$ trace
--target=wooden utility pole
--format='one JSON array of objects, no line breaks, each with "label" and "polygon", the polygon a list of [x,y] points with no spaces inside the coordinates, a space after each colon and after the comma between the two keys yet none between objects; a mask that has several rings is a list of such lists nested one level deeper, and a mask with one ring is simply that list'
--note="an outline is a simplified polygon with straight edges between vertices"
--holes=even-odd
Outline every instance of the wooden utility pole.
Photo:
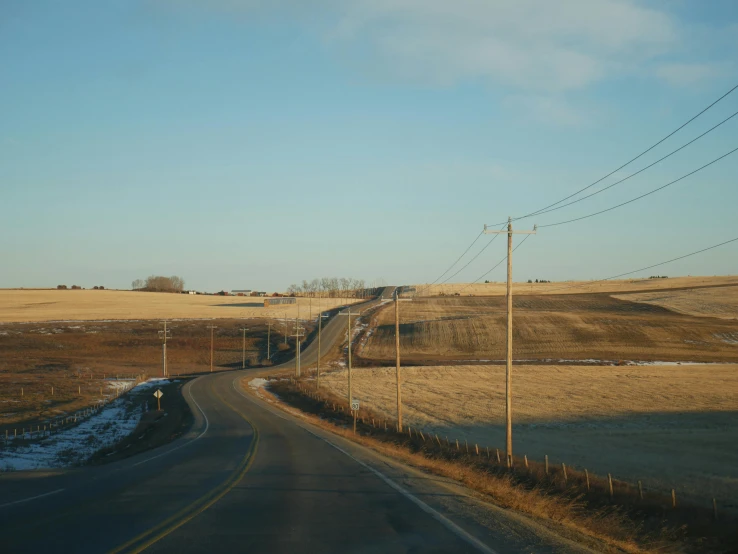
[{"label": "wooden utility pole", "polygon": [[350,306],[346,311],[338,314],[338,315],[347,316],[348,347],[348,400],[349,404],[353,401],[352,393],[352,358],[351,347],[352,343],[351,328],[351,316],[358,316],[362,313],[352,313]]},{"label": "wooden utility pole", "polygon": [[[402,433],[402,409],[401,386],[401,369],[400,348],[399,303],[401,300],[399,297],[399,288],[394,291],[395,303],[395,334],[396,362],[396,389],[397,411],[397,416],[398,430]],[[403,299],[403,301],[409,301],[412,299]]]},{"label": "wooden utility pole", "polygon": [[163,350],[162,351],[162,366],[163,372],[162,377],[168,377],[167,360],[167,339],[171,337],[171,330],[167,330],[167,322],[166,320],[162,322],[164,326],[163,329],[158,331],[159,336],[162,341]]},{"label": "wooden utility pole", "polygon": [[320,364],[322,353],[321,343],[322,325],[322,319],[329,316],[324,316],[320,308],[320,297],[318,300],[318,325],[319,323],[318,332],[318,349],[316,365],[316,387],[319,388],[320,386]]},{"label": "wooden utility pole", "polygon": [[249,328],[242,328],[240,329],[243,333],[242,350],[242,369],[245,369],[245,362],[246,340],[246,332]]},{"label": "wooden utility pole", "polygon": [[214,329],[218,327],[215,327],[217,326],[211,325],[207,327],[211,330],[211,339],[210,360],[210,372],[213,372],[213,364],[214,342]]},{"label": "wooden utility pole", "polygon": [[484,227],[484,234],[497,234],[508,233],[507,260],[507,342],[506,365],[506,461],[507,467],[511,467],[513,454],[512,445],[512,342],[513,335],[512,332],[513,327],[512,320],[512,249],[513,234],[536,234],[538,228],[534,225],[533,231],[513,231],[512,227],[511,218],[509,218],[508,223],[507,230],[493,231],[487,230],[486,224]]},{"label": "wooden utility pole", "polygon": [[270,321],[268,324],[268,330],[267,349],[267,360],[269,360],[271,356],[270,355],[270,337],[271,327],[272,323]]},{"label": "wooden utility pole", "polygon": [[300,355],[300,339],[303,335],[300,333],[305,329],[299,325],[299,320],[300,319],[296,318],[295,323],[295,332],[294,336],[296,340],[295,365],[295,377],[298,378],[301,376]]}]

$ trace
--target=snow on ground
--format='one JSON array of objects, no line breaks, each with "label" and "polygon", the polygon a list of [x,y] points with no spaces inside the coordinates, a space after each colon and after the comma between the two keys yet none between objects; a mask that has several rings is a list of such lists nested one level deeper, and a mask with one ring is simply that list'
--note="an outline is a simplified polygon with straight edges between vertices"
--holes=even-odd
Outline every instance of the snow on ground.
[{"label": "snow on ground", "polygon": [[[26,445],[14,445],[12,441],[0,449],[0,471],[10,471],[73,466],[83,464],[98,450],[112,446],[126,437],[136,428],[143,414],[143,407],[130,396],[126,395],[113,401],[76,426],[62,429],[36,442]],[[135,386],[132,391],[137,392],[169,383],[169,379],[152,379]],[[118,381],[122,384],[130,385],[130,382]]]},{"label": "snow on ground", "polygon": [[265,386],[268,382],[268,380],[261,378],[255,378],[250,381],[249,382],[249,386],[254,389],[257,389]]}]

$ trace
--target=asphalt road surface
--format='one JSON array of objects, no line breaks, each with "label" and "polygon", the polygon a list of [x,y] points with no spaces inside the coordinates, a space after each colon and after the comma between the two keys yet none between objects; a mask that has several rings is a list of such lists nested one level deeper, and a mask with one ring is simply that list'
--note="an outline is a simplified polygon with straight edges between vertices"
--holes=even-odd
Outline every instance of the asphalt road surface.
[{"label": "asphalt road surface", "polygon": [[[111,464],[77,469],[5,473],[0,476],[0,552],[78,553],[117,552],[268,552],[287,553],[338,552],[342,553],[441,552],[582,552],[586,550],[517,515],[486,505],[454,483],[413,470],[309,424],[241,390],[240,381],[257,370],[209,374],[191,381],[182,389],[196,417],[190,433],[169,445]],[[323,344],[326,348],[345,334],[345,317],[335,317],[324,327]],[[315,361],[316,347],[311,344],[302,353],[303,366]]]}]

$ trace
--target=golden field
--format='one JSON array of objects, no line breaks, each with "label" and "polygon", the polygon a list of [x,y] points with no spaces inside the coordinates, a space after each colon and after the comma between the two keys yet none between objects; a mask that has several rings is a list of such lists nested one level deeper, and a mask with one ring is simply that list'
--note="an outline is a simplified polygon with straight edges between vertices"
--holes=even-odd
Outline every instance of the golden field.
[{"label": "golden field", "polygon": [[[610,366],[519,365],[513,368],[514,451],[540,461],[547,454],[552,463],[565,463],[603,475],[610,472],[614,477],[628,481],[643,480],[645,488],[667,491],[674,486],[680,496],[707,499],[714,497],[730,504],[738,495],[738,365],[710,365]],[[495,448],[504,448],[505,367],[501,365],[403,367],[404,424],[444,437]],[[353,371],[354,396],[366,407],[394,420],[396,416],[395,368],[358,368]],[[347,370],[336,370],[322,376],[321,384],[338,395],[347,396]]]},{"label": "golden field", "polygon": [[[538,294],[561,294],[602,293],[606,292],[621,293],[632,291],[645,291],[692,287],[698,287],[734,284],[738,285],[738,276],[690,276],[662,279],[632,279],[601,281],[570,281],[546,283],[533,283],[513,282],[513,295]],[[420,296],[454,295],[458,293],[463,296],[497,296],[506,294],[506,282],[485,283],[451,283],[431,285],[423,284],[412,285]],[[413,293],[404,295],[410,297]]]},{"label": "golden field", "polygon": [[738,319],[738,286],[733,287],[699,288],[680,290],[669,290],[654,292],[614,295],[614,298],[636,302],[661,306],[673,311],[690,315],[721,318],[726,319]]},{"label": "golden field", "polygon": [[[513,355],[516,360],[553,363],[560,360],[649,361],[738,362],[738,328],[733,321],[677,313],[659,306],[618,299],[607,293],[602,294],[522,295],[513,298],[514,329]],[[400,340],[403,359],[415,365],[472,361],[500,361],[506,356],[506,302],[503,296],[475,297],[448,297],[418,298],[400,304]],[[366,365],[380,365],[393,362],[395,354],[394,306],[388,303],[372,316],[371,331],[355,349],[358,359]],[[737,286],[709,288],[716,311],[723,297],[727,300],[722,309],[727,311],[736,297]]]},{"label": "golden field", "polygon": [[301,319],[316,317],[319,303],[323,310],[350,303],[356,302],[356,299],[325,298],[319,299],[298,298],[298,304],[263,308],[264,298],[252,297],[194,295],[108,290],[6,290],[0,290],[0,322],[115,320],[253,318],[295,318],[299,315]]}]

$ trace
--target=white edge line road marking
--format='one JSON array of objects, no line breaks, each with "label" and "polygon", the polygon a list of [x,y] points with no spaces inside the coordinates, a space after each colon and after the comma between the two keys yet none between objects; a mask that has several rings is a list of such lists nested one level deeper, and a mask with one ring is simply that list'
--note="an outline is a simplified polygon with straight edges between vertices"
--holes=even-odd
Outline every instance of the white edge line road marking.
[{"label": "white edge line road marking", "polygon": [[[300,422],[294,421],[279,414],[272,412],[272,414],[291,422],[300,427],[312,435],[322,440],[377,476],[393,489],[412,502],[422,510],[430,515],[454,534],[485,554],[498,554],[492,549],[443,515],[399,485],[379,471],[358,459],[340,447],[304,426]],[[235,382],[241,378],[236,378],[232,383],[233,388],[242,396],[255,404],[259,405],[240,391]]]},{"label": "white edge line road marking", "polygon": [[3,508],[23,503],[38,499],[59,493],[67,489],[62,488],[49,492],[32,497],[15,501],[0,505],[0,508]]},{"label": "white edge line road marking", "polygon": [[[188,389],[188,394],[201,413],[205,421],[205,429],[195,438],[167,451],[136,463],[129,467],[132,468],[168,454],[186,446],[191,444],[206,434],[209,428],[209,420],[200,406],[192,395],[191,391],[192,385]],[[62,492],[67,489],[62,488],[53,491],[28,498],[15,501],[3,504],[0,504],[0,509],[11,506],[31,501]],[[191,383],[195,383],[194,379]]]},{"label": "white edge line road marking", "polygon": [[[133,464],[131,467],[135,467],[161,457],[169,454],[193,443],[204,436],[207,432],[209,428],[209,420],[200,406],[193,396],[191,391],[192,385],[188,389],[188,393],[191,399],[195,404],[205,420],[205,429],[195,438],[167,451]],[[197,380],[194,380],[190,383],[193,383]]]}]

